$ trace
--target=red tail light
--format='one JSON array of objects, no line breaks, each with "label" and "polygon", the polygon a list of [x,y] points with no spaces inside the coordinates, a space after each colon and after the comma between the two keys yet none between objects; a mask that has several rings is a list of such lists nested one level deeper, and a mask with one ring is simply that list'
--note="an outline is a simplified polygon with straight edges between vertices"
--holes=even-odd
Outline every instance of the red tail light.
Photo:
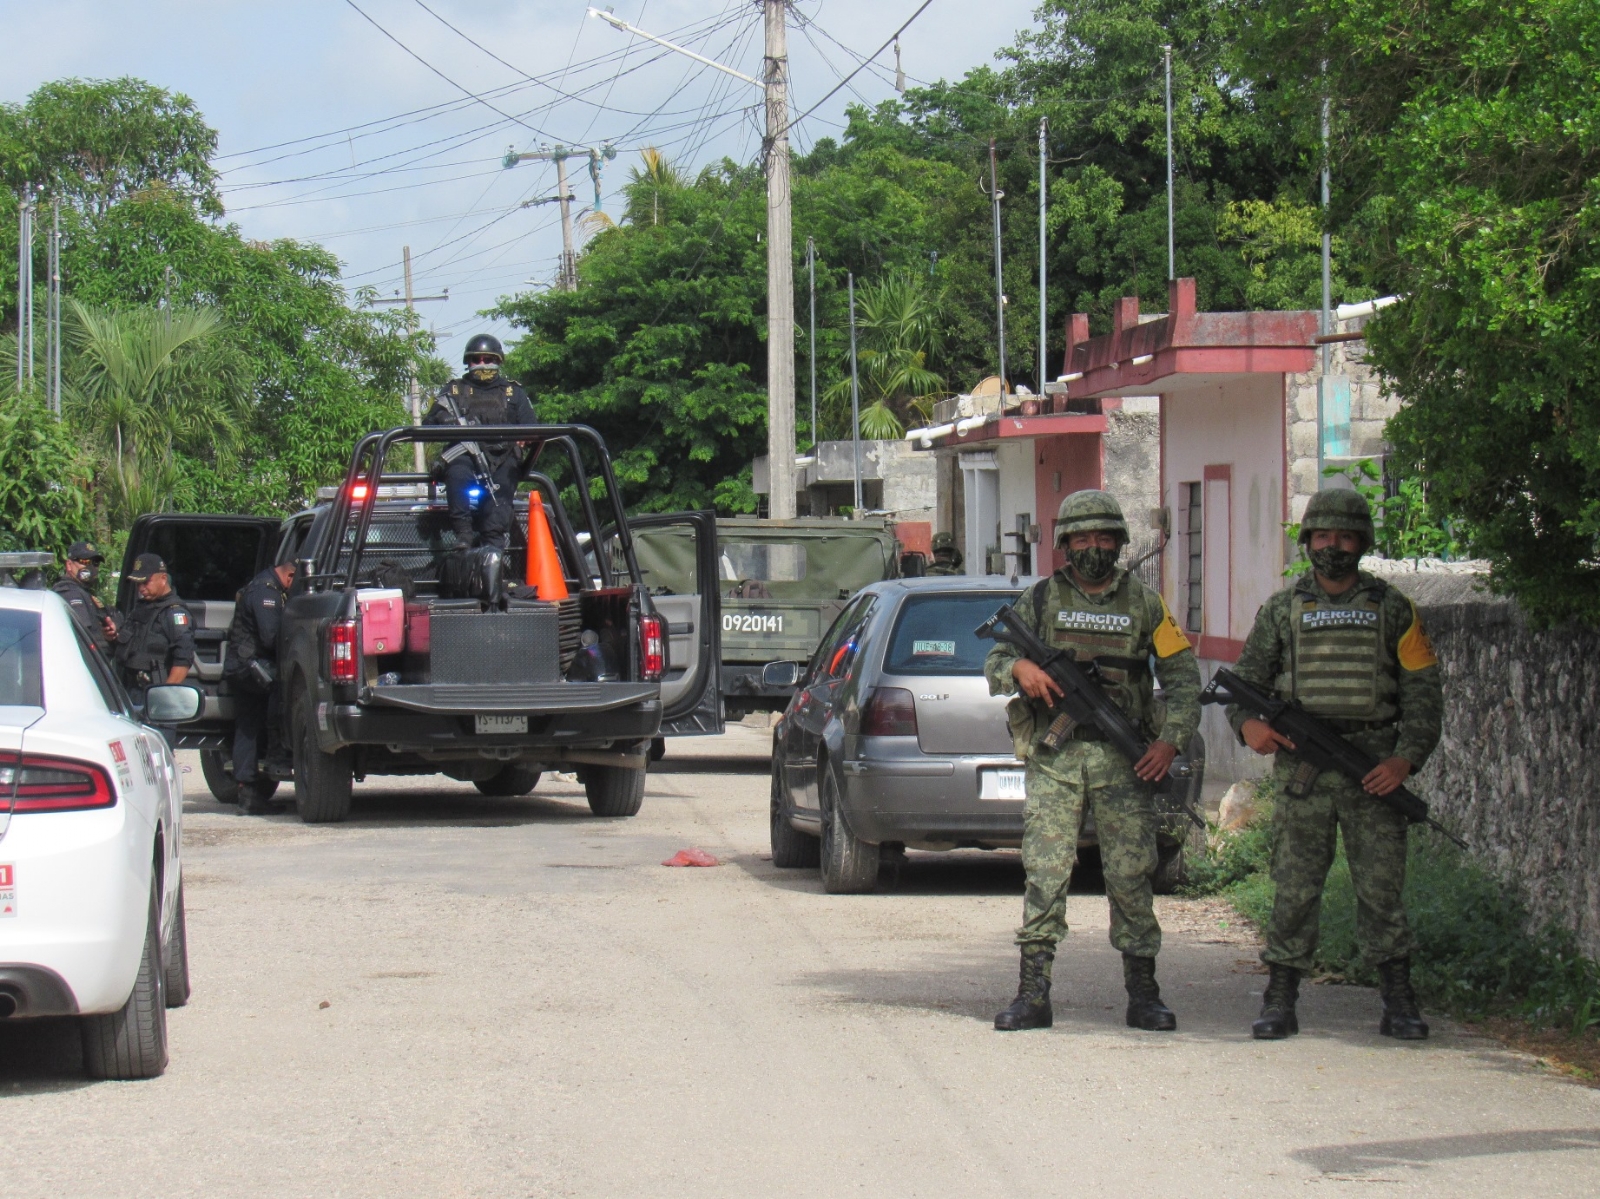
[{"label": "red tail light", "polygon": [[98,765],[81,761],[30,754],[2,754],[0,758],[0,792],[15,790],[13,813],[55,812],[108,808],[116,804],[116,796],[108,774]]},{"label": "red tail light", "polygon": [[860,734],[871,736],[917,736],[918,730],[914,700],[910,691],[902,688],[879,687],[873,690],[863,711]]},{"label": "red tail light", "polygon": [[663,622],[659,615],[642,616],[639,625],[641,670],[645,681],[660,681],[666,671],[666,651]]},{"label": "red tail light", "polygon": [[329,677],[331,682],[337,684],[354,684],[357,680],[357,626],[354,620],[331,623],[329,630]]},{"label": "red tail light", "polygon": [[355,483],[351,485],[350,496],[352,501],[358,502],[366,500],[370,493],[370,486],[366,483]]}]

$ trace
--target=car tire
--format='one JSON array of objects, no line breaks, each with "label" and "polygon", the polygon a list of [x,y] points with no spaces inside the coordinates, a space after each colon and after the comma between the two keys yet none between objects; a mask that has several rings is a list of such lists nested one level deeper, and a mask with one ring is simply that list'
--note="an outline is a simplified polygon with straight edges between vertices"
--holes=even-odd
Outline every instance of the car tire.
[{"label": "car tire", "polygon": [[181,879],[175,900],[175,909],[171,934],[163,954],[163,961],[165,977],[165,1002],[168,1009],[186,1006],[191,994],[187,948],[185,905],[183,887]]},{"label": "car tire", "polygon": [[134,1080],[161,1076],[168,1062],[165,973],[162,966],[158,879],[152,880],[143,948],[134,985],[124,1006],[114,1013],[85,1016],[80,1023],[84,1069],[88,1077],[99,1080]]},{"label": "car tire", "polygon": [[296,706],[294,725],[294,789],[297,812],[304,823],[330,823],[346,821],[350,813],[353,781],[352,752],[347,747],[328,754],[320,750],[310,697],[302,695]]},{"label": "car tire", "polygon": [[821,844],[819,839],[797,830],[791,824],[780,779],[781,764],[773,758],[770,812],[770,837],[773,866],[781,868],[817,868],[821,858]]},{"label": "car tire", "polygon": [[1185,848],[1184,843],[1179,842],[1171,845],[1158,844],[1158,864],[1152,879],[1152,889],[1155,894],[1166,895],[1174,894],[1188,881]]},{"label": "car tire", "polygon": [[647,770],[615,766],[587,765],[584,770],[582,779],[589,805],[594,815],[609,818],[632,817],[641,809]]},{"label": "car tire", "polygon": [[825,892],[832,894],[868,894],[876,889],[880,859],[880,846],[859,840],[850,829],[840,801],[838,783],[830,766],[825,761],[819,764],[818,781],[822,807],[822,834],[819,847],[819,864]]},{"label": "car tire", "polygon": [[474,785],[482,795],[493,797],[518,797],[526,795],[534,790],[541,778],[541,771],[514,763],[506,766],[488,778],[474,781]]},{"label": "car tire", "polygon": [[200,753],[202,773],[208,789],[217,801],[227,804],[237,804],[239,800],[239,785],[224,765],[224,753],[220,750],[205,750]]}]

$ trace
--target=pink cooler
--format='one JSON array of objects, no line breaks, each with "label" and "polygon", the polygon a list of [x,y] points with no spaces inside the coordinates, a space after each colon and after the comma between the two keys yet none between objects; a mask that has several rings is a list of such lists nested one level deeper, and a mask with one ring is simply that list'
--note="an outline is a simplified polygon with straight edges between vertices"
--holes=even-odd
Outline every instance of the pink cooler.
[{"label": "pink cooler", "polygon": [[369,655],[400,653],[404,646],[405,613],[404,608],[404,593],[398,589],[362,589],[357,592],[357,601],[361,622],[362,653]]}]

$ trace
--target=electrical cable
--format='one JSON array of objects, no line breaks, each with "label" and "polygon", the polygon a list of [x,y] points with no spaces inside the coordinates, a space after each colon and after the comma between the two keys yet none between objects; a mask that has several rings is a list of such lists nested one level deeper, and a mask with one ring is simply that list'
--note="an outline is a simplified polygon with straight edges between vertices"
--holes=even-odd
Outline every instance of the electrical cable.
[{"label": "electrical cable", "polygon": [[[787,122],[787,127],[791,128],[807,118],[853,79],[866,65],[865,61],[803,113]],[[924,0],[912,14],[866,61],[874,59],[886,49],[932,4],[934,0]],[[347,0],[348,4],[354,0]]]}]

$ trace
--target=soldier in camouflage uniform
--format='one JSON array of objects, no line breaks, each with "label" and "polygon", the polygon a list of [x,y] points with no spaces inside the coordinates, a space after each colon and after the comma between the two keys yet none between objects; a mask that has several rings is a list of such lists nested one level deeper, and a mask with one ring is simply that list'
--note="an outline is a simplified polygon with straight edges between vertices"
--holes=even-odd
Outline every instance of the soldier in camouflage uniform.
[{"label": "soldier in camouflage uniform", "polygon": [[1298,1032],[1296,1005],[1300,977],[1311,967],[1318,940],[1322,891],[1335,854],[1336,830],[1342,833],[1357,899],[1357,937],[1363,955],[1379,971],[1383,1003],[1380,1033],[1402,1039],[1425,1039],[1428,1034],[1410,983],[1411,936],[1403,904],[1408,823],[1402,815],[1372,797],[1393,791],[1426,760],[1441,736],[1441,671],[1413,602],[1357,565],[1374,540],[1368,501],[1354,490],[1321,491],[1309,501],[1299,539],[1308,548],[1312,569],[1262,606],[1235,670],[1241,677],[1298,702],[1381,760],[1359,785],[1336,772],[1324,772],[1303,799],[1285,793],[1289,778],[1300,764],[1289,741],[1263,722],[1232,706],[1227,717],[1242,741],[1259,754],[1275,753],[1271,874],[1277,891],[1262,958],[1271,972],[1260,1017],[1252,1025],[1256,1039],[1281,1039]]},{"label": "soldier in camouflage uniform", "polygon": [[[1020,694],[1006,709],[1018,757],[1026,761],[1023,861],[1027,876],[1023,924],[1016,935],[1022,958],[1018,998],[995,1018],[995,1028],[1004,1031],[1051,1026],[1050,983],[1055,946],[1067,931],[1064,904],[1085,815],[1092,811],[1098,833],[1111,916],[1110,940],[1123,953],[1128,1026],[1154,1031],[1175,1030],[1176,1016],[1162,1002],[1153,967],[1162,936],[1152,908],[1152,882],[1158,863],[1155,787],[1198,726],[1200,677],[1195,655],[1159,595],[1115,563],[1129,536],[1118,502],[1103,491],[1079,491],[1062,501],[1055,536],[1068,552],[1068,565],[1024,594],[1014,605],[1020,619],[1048,644],[1074,649],[1078,661],[1096,661],[1103,687],[1130,718],[1156,739],[1139,763],[1130,763],[1093,727],[1077,726],[1058,750],[1040,743],[1051,722],[1050,704],[1061,692],[1047,674],[1008,645],[997,644],[984,663],[991,694]],[[1166,700],[1164,718],[1157,718],[1149,661],[1154,655]]]},{"label": "soldier in camouflage uniform", "polygon": [[963,557],[960,550],[956,548],[953,534],[946,531],[933,535],[931,544],[933,563],[924,573],[931,576],[953,576],[963,574]]}]

